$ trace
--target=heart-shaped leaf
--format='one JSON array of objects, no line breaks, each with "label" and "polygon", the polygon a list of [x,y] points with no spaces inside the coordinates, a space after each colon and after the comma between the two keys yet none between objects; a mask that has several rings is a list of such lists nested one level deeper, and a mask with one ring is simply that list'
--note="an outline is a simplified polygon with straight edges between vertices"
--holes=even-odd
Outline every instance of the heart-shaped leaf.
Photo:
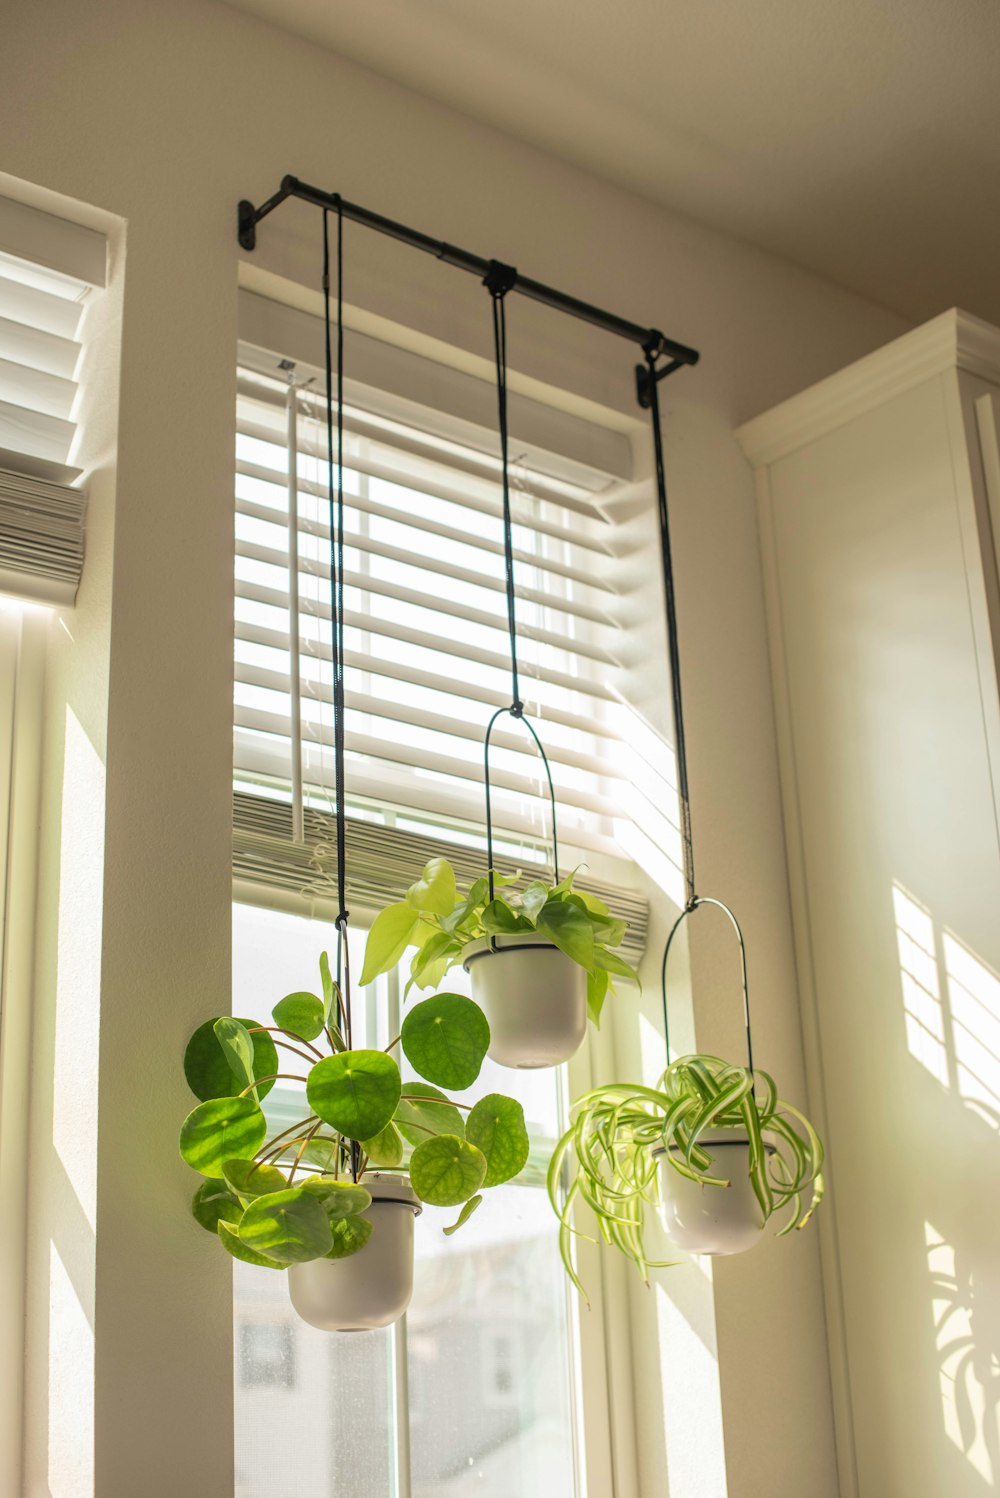
[{"label": "heart-shaped leaf", "polygon": [[415,1147],[432,1135],[449,1134],[464,1137],[464,1121],[461,1111],[437,1088],[429,1084],[408,1080],[394,1116],[394,1121],[404,1138]]},{"label": "heart-shaped leaf", "polygon": [[608,972],[602,967],[596,965],[594,971],[587,974],[587,1003],[589,1017],[595,1027],[599,1028],[602,1009],[608,991],[609,983]]},{"label": "heart-shaped leaf", "polygon": [[[229,1017],[221,1017],[214,1022],[213,1030],[232,1073],[236,1079],[240,1091],[252,1087],[254,1082],[253,1069],[254,1050],[252,1040],[247,1030],[239,1020]],[[256,1091],[254,1095],[258,1101]]]},{"label": "heart-shaped leaf", "polygon": [[486,1188],[495,1186],[513,1178],[525,1167],[529,1152],[529,1137],[525,1126],[523,1107],[519,1102],[500,1094],[490,1094],[479,1101],[471,1110],[466,1121],[466,1139],[483,1153],[487,1161],[487,1169],[483,1184]]},{"label": "heart-shaped leaf", "polygon": [[180,1152],[185,1161],[201,1174],[212,1178],[223,1178],[225,1163],[232,1159],[252,1157],[263,1143],[267,1132],[266,1119],[252,1097],[222,1097],[202,1103],[189,1114],[182,1126],[180,1136]]},{"label": "heart-shaped leaf", "polygon": [[350,1216],[331,1223],[333,1244],[326,1257],[332,1259],[344,1258],[352,1255],[363,1249],[371,1236],[373,1229],[373,1224],[369,1219],[358,1216]]},{"label": "heart-shaped leaf", "polygon": [[414,1006],[403,1021],[401,1035],[404,1053],[415,1070],[429,1081],[444,1087],[462,1090],[472,1085],[477,1079],[490,1042],[489,1024],[481,1010],[472,1000],[461,995],[445,993],[437,995]]},{"label": "heart-shaped leaf", "polygon": [[220,1220],[217,1229],[218,1237],[229,1254],[237,1260],[260,1267],[265,1267],[276,1270],[284,1270],[286,1266],[253,1250],[243,1243],[240,1238],[236,1227]]},{"label": "heart-shaped leaf", "polygon": [[[216,1036],[214,1019],[207,1021],[192,1034],[185,1051],[184,1064],[185,1075],[192,1092],[202,1101],[238,1095],[243,1088],[234,1075]],[[274,1077],[279,1069],[276,1049],[270,1035],[259,1027],[259,1021],[244,1018],[238,1021],[250,1034],[253,1047],[253,1078]],[[259,1086],[258,1093],[262,1099],[275,1084],[269,1081]]]},{"label": "heart-shaped leaf", "polygon": [[233,1194],[220,1180],[212,1179],[203,1183],[194,1195],[192,1202],[192,1213],[198,1223],[209,1232],[216,1234],[218,1222],[238,1223],[243,1214],[243,1207]]},{"label": "heart-shaped leaf", "polygon": [[364,1211],[371,1205],[372,1198],[370,1192],[364,1186],[350,1182],[340,1182],[318,1177],[310,1177],[299,1183],[299,1188],[307,1191],[321,1202],[329,1218],[339,1220]]},{"label": "heart-shaped leaf", "polygon": [[323,1032],[325,1020],[324,1002],[317,996],[309,992],[302,991],[288,994],[275,1005],[272,1013],[276,1025],[309,1043]]},{"label": "heart-shaped leaf", "polygon": [[531,881],[521,894],[519,902],[520,912],[534,924],[540,912],[549,898],[549,888],[540,881]]},{"label": "heart-shaped leaf", "polygon": [[420,1199],[431,1205],[450,1206],[461,1204],[478,1191],[485,1178],[487,1166],[486,1158],[479,1149],[454,1135],[441,1135],[425,1141],[415,1148],[410,1163],[410,1178],[412,1187]]},{"label": "heart-shaped leaf", "polygon": [[399,1070],[395,1061],[383,1052],[371,1050],[351,1050],[326,1058],[312,1068],[307,1081],[307,1098],[311,1110],[340,1133],[353,1140],[362,1140],[378,1134],[391,1120],[400,1097],[401,1085]]},{"label": "heart-shaped leaf", "polygon": [[531,933],[534,929],[533,922],[516,911],[502,899],[496,898],[486,905],[482,914],[482,924],[488,934],[504,934]]},{"label": "heart-shaped leaf", "polygon": [[479,1193],[465,1202],[456,1221],[443,1229],[444,1235],[451,1236],[465,1224],[482,1203],[483,1197]]},{"label": "heart-shaped leaf", "polygon": [[332,1235],[327,1214],[322,1203],[307,1190],[293,1188],[255,1199],[246,1210],[239,1225],[240,1242],[255,1252],[282,1263],[304,1262],[325,1256],[332,1244]]},{"label": "heart-shaped leaf", "polygon": [[411,941],[420,917],[419,912],[407,903],[401,902],[385,908],[371,925],[367,941],[360,986],[364,987],[381,974],[394,967]]},{"label": "heart-shaped leaf", "polygon": [[248,1198],[271,1194],[286,1188],[288,1183],[282,1172],[273,1166],[259,1164],[251,1159],[230,1159],[223,1164],[223,1174],[230,1187],[241,1197]]},{"label": "heart-shaped leaf", "polygon": [[361,1141],[361,1148],[367,1156],[371,1165],[394,1167],[402,1164],[403,1154],[403,1141],[394,1124],[390,1122],[381,1132],[370,1139]]},{"label": "heart-shaped leaf", "polygon": [[424,867],[421,879],[411,886],[406,895],[406,903],[416,910],[443,916],[449,915],[456,906],[457,894],[454,870],[445,858],[439,857],[431,860]]},{"label": "heart-shaped leaf", "polygon": [[553,943],[575,962],[589,972],[594,967],[595,951],[592,925],[586,911],[571,899],[554,899],[550,898],[542,909],[537,919],[537,931],[549,937]]}]

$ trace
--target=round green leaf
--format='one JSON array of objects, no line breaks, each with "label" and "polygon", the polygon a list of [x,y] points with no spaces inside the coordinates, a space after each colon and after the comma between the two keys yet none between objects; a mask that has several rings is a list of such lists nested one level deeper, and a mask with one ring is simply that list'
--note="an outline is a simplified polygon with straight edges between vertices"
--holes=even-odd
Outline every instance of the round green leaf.
[{"label": "round green leaf", "polygon": [[403,1159],[403,1141],[394,1124],[390,1122],[385,1128],[372,1138],[360,1142],[361,1148],[367,1156],[371,1165],[394,1167],[400,1165]]},{"label": "round green leaf", "polygon": [[214,1179],[203,1182],[194,1196],[192,1202],[192,1212],[197,1222],[209,1232],[216,1234],[218,1222],[237,1223],[243,1214],[242,1205],[220,1180]]},{"label": "round green leaf", "polygon": [[370,1192],[363,1186],[349,1182],[340,1182],[320,1177],[309,1177],[299,1183],[300,1188],[307,1191],[321,1202],[329,1218],[333,1220],[340,1220],[364,1211],[371,1205],[372,1198]]},{"label": "round green leaf", "polygon": [[261,1165],[250,1159],[232,1159],[224,1162],[222,1173],[232,1189],[240,1196],[250,1198],[270,1194],[285,1189],[288,1183],[281,1171],[270,1165]]},{"label": "round green leaf", "polygon": [[439,1089],[430,1084],[407,1080],[394,1117],[394,1122],[405,1139],[416,1147],[431,1135],[450,1134],[464,1137],[465,1128],[462,1113]]},{"label": "round green leaf", "polygon": [[487,1170],[483,1183],[484,1187],[491,1187],[512,1179],[525,1167],[529,1152],[529,1138],[525,1125],[522,1105],[513,1099],[499,1094],[490,1094],[479,1101],[471,1110],[466,1121],[466,1139],[480,1149],[487,1161]]},{"label": "round green leaf", "polygon": [[372,1236],[373,1224],[369,1219],[358,1216],[350,1216],[332,1223],[333,1246],[325,1257],[332,1259],[345,1258],[361,1250]]},{"label": "round green leaf", "polygon": [[460,995],[444,993],[436,995],[414,1006],[403,1021],[401,1035],[404,1053],[415,1070],[429,1081],[441,1086],[462,1090],[472,1085],[477,1079],[490,1042],[489,1025],[481,1009],[470,999]]},{"label": "round green leaf", "polygon": [[415,1193],[429,1205],[450,1206],[461,1204],[478,1191],[484,1180],[487,1168],[486,1158],[478,1148],[453,1135],[441,1135],[425,1141],[415,1148],[410,1163],[410,1180]]},{"label": "round green leaf", "polygon": [[313,1112],[347,1138],[355,1140],[370,1138],[379,1133],[391,1120],[400,1097],[401,1085],[399,1070],[395,1061],[383,1052],[371,1050],[351,1050],[326,1058],[312,1068],[307,1081],[307,1100]]},{"label": "round green leaf", "polygon": [[218,1237],[229,1254],[236,1259],[253,1265],[284,1271],[285,1265],[256,1252],[243,1244],[235,1227],[220,1220],[217,1230]]},{"label": "round green leaf", "polygon": [[204,1102],[194,1109],[183,1122],[180,1135],[180,1152],[183,1159],[203,1176],[223,1178],[225,1164],[228,1160],[253,1156],[263,1143],[267,1130],[264,1115],[252,1097],[223,1097]]},{"label": "round green leaf", "polygon": [[[184,1064],[185,1075],[192,1092],[202,1101],[235,1096],[242,1090],[214,1031],[215,1019],[207,1021],[192,1034],[185,1051]],[[277,1052],[271,1037],[266,1031],[250,1035],[253,1045],[253,1072],[255,1078],[272,1077],[279,1071]],[[260,1021],[242,1018],[239,1023],[249,1030],[257,1028]],[[267,1082],[257,1090],[262,1099],[272,1088],[274,1082]]]},{"label": "round green leaf", "polygon": [[306,1262],[324,1256],[330,1249],[332,1242],[330,1224],[322,1203],[306,1189],[294,1188],[255,1199],[246,1210],[239,1225],[239,1235],[242,1243],[255,1252],[282,1263]]},{"label": "round green leaf", "polygon": [[319,1036],[324,1029],[324,1003],[318,996],[308,992],[296,992],[285,996],[275,1006],[272,1013],[276,1025],[308,1042]]}]

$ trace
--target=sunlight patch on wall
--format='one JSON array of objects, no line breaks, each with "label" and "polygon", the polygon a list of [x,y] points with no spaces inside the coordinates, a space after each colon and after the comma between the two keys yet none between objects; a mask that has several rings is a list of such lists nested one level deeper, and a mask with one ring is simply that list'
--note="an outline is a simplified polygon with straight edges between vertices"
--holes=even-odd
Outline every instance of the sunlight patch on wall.
[{"label": "sunlight patch on wall", "polygon": [[944,1017],[941,999],[941,986],[935,951],[933,922],[931,916],[897,884],[892,890],[907,1042],[910,1053],[945,1087],[949,1082]]},{"label": "sunlight patch on wall", "polygon": [[1000,1441],[1000,1410],[995,1399],[1000,1372],[1000,1360],[985,1338],[981,1322],[989,1307],[984,1307],[979,1281],[966,1254],[950,1245],[930,1222],[924,1222],[925,1237],[932,1288],[932,1306],[944,1432],[991,1489],[994,1485]]},{"label": "sunlight patch on wall", "polygon": [[1000,979],[951,934],[945,932],[942,939],[949,1006],[949,1015],[958,1090],[995,1129],[1000,1121]]}]

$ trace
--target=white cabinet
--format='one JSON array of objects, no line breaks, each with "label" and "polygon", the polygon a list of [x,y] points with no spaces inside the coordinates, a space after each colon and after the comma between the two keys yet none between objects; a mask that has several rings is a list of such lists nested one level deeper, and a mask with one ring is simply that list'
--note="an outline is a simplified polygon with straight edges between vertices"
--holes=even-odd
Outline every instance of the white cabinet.
[{"label": "white cabinet", "polygon": [[748,424],[738,434],[757,476],[796,943],[812,1106],[825,1128],[832,1190],[822,1231],[842,1494],[869,1498],[979,1498],[1000,1488],[1000,860],[997,790],[1000,785],[1000,594],[996,540],[1000,535],[1000,331],[952,311]]}]

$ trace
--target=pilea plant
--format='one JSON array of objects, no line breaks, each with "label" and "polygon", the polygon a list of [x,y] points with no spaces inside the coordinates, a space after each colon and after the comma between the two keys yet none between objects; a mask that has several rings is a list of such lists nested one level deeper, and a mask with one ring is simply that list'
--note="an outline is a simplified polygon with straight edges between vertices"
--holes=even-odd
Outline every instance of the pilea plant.
[{"label": "pilea plant", "polygon": [[738,1184],[735,1171],[728,1176],[715,1169],[724,1150],[736,1148],[745,1156],[738,1163],[747,1177],[757,1209],[750,1221],[755,1233],[771,1218],[786,1214],[779,1236],[805,1226],[822,1196],[823,1148],[814,1128],[800,1111],[779,1099],[770,1074],[730,1064],[710,1055],[689,1055],[670,1063],[654,1088],[631,1084],[608,1084],[582,1095],[573,1106],[574,1119],[554,1150],[548,1173],[549,1198],[560,1222],[560,1249],[565,1267],[576,1288],[586,1294],[572,1261],[573,1213],[579,1199],[593,1211],[603,1241],[619,1249],[647,1279],[649,1269],[674,1263],[649,1259],[644,1242],[647,1209],[660,1204],[674,1177],[695,1187],[697,1209],[705,1192],[728,1193]]},{"label": "pilea plant", "polygon": [[[340,994],[324,954],[321,960],[322,996],[302,991],[287,995],[273,1008],[274,1025],[224,1017],[205,1022],[191,1036],[183,1062],[187,1081],[199,1102],[181,1126],[180,1153],[203,1178],[191,1204],[194,1216],[235,1259],[276,1269],[323,1258],[343,1258],[363,1250],[374,1229],[365,1213],[373,1198],[364,1183],[366,1170],[407,1173],[416,1198],[431,1205],[462,1208],[449,1233],[467,1221],[482,1199],[481,1191],[517,1176],[528,1158],[529,1142],[520,1103],[495,1093],[470,1106],[450,1098],[441,1088],[465,1090],[477,1080],[490,1038],[488,1023],[476,1004],[459,994],[440,994],[414,1005],[403,1022],[400,1036],[385,1050],[348,1048]],[[307,1109],[301,1120],[271,1137],[261,1103],[279,1078],[303,1084]],[[398,1044],[422,1081],[404,1081],[392,1052]],[[298,1072],[284,1071],[278,1050],[303,1064]]]},{"label": "pilea plant", "polygon": [[628,924],[612,915],[606,904],[594,895],[573,889],[575,871],[553,886],[535,878],[514,890],[524,876],[493,873],[493,898],[488,875],[475,880],[464,894],[459,892],[453,867],[444,857],[428,862],[420,879],[410,887],[404,900],[386,907],[372,925],[366,947],[362,986],[396,965],[408,948],[414,947],[407,989],[437,987],[451,967],[462,964],[485,939],[543,938],[569,957],[586,975],[587,1008],[591,1020],[598,1025],[605,998],[613,991],[615,976],[639,982],[634,970],[614,949],[621,945]]}]

